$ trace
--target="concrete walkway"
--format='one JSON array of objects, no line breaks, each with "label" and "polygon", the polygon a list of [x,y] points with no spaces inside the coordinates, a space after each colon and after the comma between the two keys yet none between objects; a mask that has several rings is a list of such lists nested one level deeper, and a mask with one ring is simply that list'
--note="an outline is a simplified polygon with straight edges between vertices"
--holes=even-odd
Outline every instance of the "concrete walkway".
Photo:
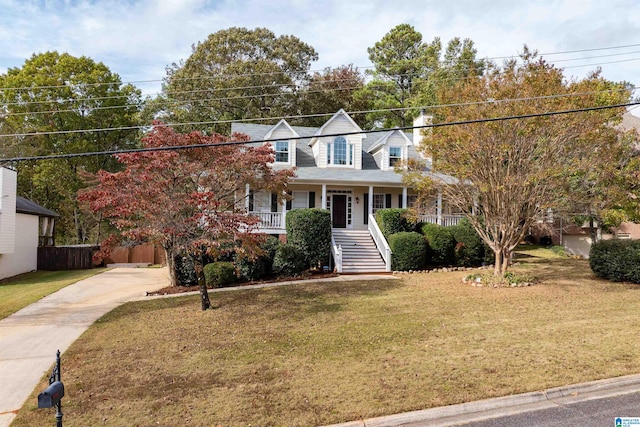
[{"label": "concrete walkway", "polygon": [[[21,408],[44,374],[50,372],[58,349],[63,353],[90,325],[103,315],[123,303],[168,285],[168,274],[166,268],[117,268],[75,283],[54,293],[0,321],[0,427],[7,427],[15,417],[16,412]],[[64,383],[64,356],[62,362],[62,379]]]}]

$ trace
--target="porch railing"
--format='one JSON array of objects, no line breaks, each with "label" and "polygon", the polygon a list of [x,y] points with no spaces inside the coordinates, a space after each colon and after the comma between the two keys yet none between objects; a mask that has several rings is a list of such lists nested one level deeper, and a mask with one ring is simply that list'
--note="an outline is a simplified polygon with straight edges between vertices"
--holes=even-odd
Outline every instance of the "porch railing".
[{"label": "porch railing", "polygon": [[283,216],[282,212],[264,212],[250,211],[249,215],[258,217],[260,221],[258,225],[259,229],[284,229]]},{"label": "porch railing", "polygon": [[388,244],[377,223],[374,215],[370,214],[368,218],[368,230],[374,241],[385,263],[387,273],[391,271],[392,252]]},{"label": "porch railing", "polygon": [[434,215],[420,215],[419,219],[422,222],[437,224],[447,226],[457,225],[462,218],[465,216],[461,214],[459,215],[440,215],[442,216]]},{"label": "porch railing", "polygon": [[338,273],[342,273],[342,248],[341,246],[336,244],[336,243],[334,238],[332,234],[331,241],[331,253],[332,253],[335,264],[335,271]]}]

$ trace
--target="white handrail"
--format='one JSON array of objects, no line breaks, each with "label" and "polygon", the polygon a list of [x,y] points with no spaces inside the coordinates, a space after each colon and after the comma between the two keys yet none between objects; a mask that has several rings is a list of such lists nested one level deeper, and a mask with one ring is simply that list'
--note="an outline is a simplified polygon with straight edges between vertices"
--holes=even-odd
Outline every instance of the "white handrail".
[{"label": "white handrail", "polygon": [[284,229],[283,218],[282,212],[266,212],[250,211],[249,215],[258,217],[260,221],[258,227],[262,229]]},{"label": "white handrail", "polygon": [[447,226],[457,225],[462,218],[464,218],[464,214],[444,215],[439,216],[431,214],[424,214],[419,217],[421,222],[437,224]]},{"label": "white handrail", "polygon": [[373,239],[384,261],[385,261],[386,271],[389,272],[391,271],[392,252],[388,244],[377,223],[373,214],[370,214],[368,218],[368,228],[369,232]]},{"label": "white handrail", "polygon": [[342,249],[341,245],[337,245],[332,234],[331,241],[331,251],[334,259],[336,272],[338,273],[342,273]]}]

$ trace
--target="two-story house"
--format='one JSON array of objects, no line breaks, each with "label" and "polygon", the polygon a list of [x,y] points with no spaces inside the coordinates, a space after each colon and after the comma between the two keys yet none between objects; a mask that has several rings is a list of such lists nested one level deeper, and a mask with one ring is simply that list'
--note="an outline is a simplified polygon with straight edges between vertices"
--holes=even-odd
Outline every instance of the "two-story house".
[{"label": "two-story house", "polygon": [[[319,128],[291,126],[284,119],[273,125],[238,123],[232,124],[232,132],[247,134],[257,145],[268,139],[275,150],[275,168],[287,168],[296,167],[296,176],[289,185],[291,200],[283,203],[278,195],[260,192],[253,193],[247,186],[246,208],[249,213],[261,218],[261,231],[276,235],[285,234],[285,219],[287,211],[299,208],[317,207],[331,211],[333,231],[337,247],[357,246],[361,253],[365,253],[364,240],[371,240],[376,228],[371,216],[379,209],[384,208],[412,206],[417,197],[415,191],[403,184],[402,175],[393,170],[408,159],[420,157],[417,148],[422,137],[419,131],[409,134],[397,129],[384,132],[364,132],[345,111],[340,110]],[[425,219],[432,222],[444,224],[456,223],[460,216],[450,214],[440,197],[436,197],[431,211],[426,213]],[[351,271],[389,271],[390,266],[367,267],[361,259],[359,268],[354,267]],[[427,170],[423,172],[438,180],[453,182],[454,178]],[[414,126],[426,125],[431,118],[422,114],[414,121]],[[378,245],[378,252],[385,251]]]}]

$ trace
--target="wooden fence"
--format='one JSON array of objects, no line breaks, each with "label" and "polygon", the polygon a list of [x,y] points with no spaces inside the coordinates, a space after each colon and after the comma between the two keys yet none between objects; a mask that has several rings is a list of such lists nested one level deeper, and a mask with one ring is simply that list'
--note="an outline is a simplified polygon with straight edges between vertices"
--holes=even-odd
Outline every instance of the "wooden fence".
[{"label": "wooden fence", "polygon": [[90,269],[94,267],[92,259],[94,253],[99,250],[99,246],[86,246],[78,246],[38,247],[37,265],[37,269],[49,271],[56,270],[69,270]]},{"label": "wooden fence", "polygon": [[164,264],[165,260],[164,252],[161,248],[148,244],[140,244],[142,245],[130,246],[125,246],[115,247],[104,261],[105,265],[120,263],[139,263],[160,264]]}]

